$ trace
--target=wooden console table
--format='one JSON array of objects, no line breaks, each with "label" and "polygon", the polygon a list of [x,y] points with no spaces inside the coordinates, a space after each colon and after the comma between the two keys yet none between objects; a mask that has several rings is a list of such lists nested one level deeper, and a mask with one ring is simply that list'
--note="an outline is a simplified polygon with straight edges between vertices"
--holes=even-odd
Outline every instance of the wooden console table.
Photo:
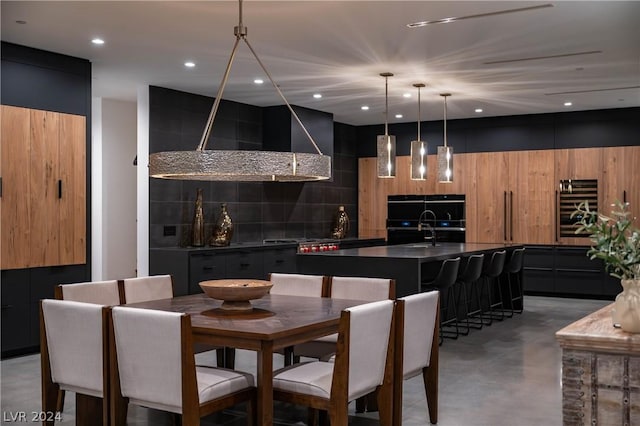
[{"label": "wooden console table", "polygon": [[612,326],[611,310],[613,303],[579,320],[557,332],[556,337],[562,349],[562,364],[563,426],[581,425],[633,425],[640,424],[640,334],[630,334]]}]

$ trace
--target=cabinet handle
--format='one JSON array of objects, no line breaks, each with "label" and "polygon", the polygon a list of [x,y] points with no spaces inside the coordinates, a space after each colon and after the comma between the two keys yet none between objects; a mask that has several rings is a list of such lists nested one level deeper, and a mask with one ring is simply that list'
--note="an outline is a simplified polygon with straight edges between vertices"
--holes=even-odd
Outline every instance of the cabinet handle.
[{"label": "cabinet handle", "polygon": [[510,191],[510,240],[513,241],[513,191]]},{"label": "cabinet handle", "polygon": [[507,191],[504,191],[503,197],[504,197],[504,218],[503,227],[504,239],[506,242],[507,238]]},{"label": "cabinet handle", "polygon": [[549,272],[553,271],[553,268],[535,267],[524,267],[523,269],[526,271],[540,271]]},{"label": "cabinet handle", "polygon": [[555,241],[558,242],[559,240],[559,193],[557,189],[555,192],[555,203],[556,213],[554,218],[555,220],[554,226],[555,228]]},{"label": "cabinet handle", "polygon": [[7,309],[13,308],[13,305],[7,304],[2,304],[0,307],[0,309],[4,310]]},{"label": "cabinet handle", "polygon": [[623,193],[623,203],[625,203],[626,205],[627,201],[626,190],[624,190]]},{"label": "cabinet handle", "polygon": [[202,270],[203,269],[205,271],[210,271],[214,269],[214,267],[210,266],[203,266]]},{"label": "cabinet handle", "polygon": [[58,180],[58,198],[61,199],[62,197],[62,180]]},{"label": "cabinet handle", "polygon": [[250,266],[250,263],[240,263],[240,267],[246,268],[246,267]]},{"label": "cabinet handle", "polygon": [[0,177],[0,199],[2,196],[2,177]]},{"label": "cabinet handle", "polygon": [[601,271],[597,269],[585,269],[565,268],[556,268],[557,273],[558,272],[579,273],[588,273],[599,274]]}]

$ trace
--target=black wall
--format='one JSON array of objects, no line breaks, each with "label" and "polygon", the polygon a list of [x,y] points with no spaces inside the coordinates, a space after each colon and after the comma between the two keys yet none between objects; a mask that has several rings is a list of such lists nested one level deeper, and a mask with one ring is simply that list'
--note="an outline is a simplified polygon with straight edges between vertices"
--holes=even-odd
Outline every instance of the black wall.
[{"label": "black wall", "polygon": [[[325,238],[329,236],[331,221],[339,206],[344,205],[352,221],[350,236],[355,236],[357,228],[357,180],[356,127],[336,123],[330,129],[333,133],[333,180],[329,182],[283,183],[271,182],[253,183],[176,181],[150,179],[150,248],[189,246],[194,203],[197,188],[203,188],[206,235],[210,236],[222,202],[226,203],[235,226],[232,243],[253,242],[276,238]],[[150,152],[195,149],[199,141],[214,98],[212,98],[156,87],[150,87]],[[223,100],[214,123],[208,149],[238,149],[263,150],[264,108]],[[309,125],[310,133],[315,126]],[[327,127],[320,124],[320,130]],[[311,119],[307,113],[305,120]],[[327,135],[319,135],[318,140]]]},{"label": "black wall", "polygon": [[[447,120],[447,136],[448,144],[453,147],[455,153],[576,148],[636,145],[640,144],[640,108],[630,108],[512,116],[451,120]],[[358,126],[358,157],[376,157],[376,135],[383,134],[385,128],[381,125]],[[396,135],[397,155],[410,155],[410,142],[416,138],[416,122],[410,123],[389,124],[389,134]],[[421,123],[422,138],[428,142],[428,154],[435,154],[437,147],[443,145],[443,121],[430,121]]]},{"label": "black wall", "polygon": [[55,284],[89,281],[91,276],[91,195],[90,191],[91,185],[91,63],[86,60],[3,42],[1,46],[1,71],[0,103],[7,105],[81,115],[86,116],[86,150],[87,226],[86,231],[87,241],[86,264],[11,270],[3,270],[1,280],[2,298],[2,357],[37,350],[39,344],[38,311],[38,301],[43,298],[52,298]]}]

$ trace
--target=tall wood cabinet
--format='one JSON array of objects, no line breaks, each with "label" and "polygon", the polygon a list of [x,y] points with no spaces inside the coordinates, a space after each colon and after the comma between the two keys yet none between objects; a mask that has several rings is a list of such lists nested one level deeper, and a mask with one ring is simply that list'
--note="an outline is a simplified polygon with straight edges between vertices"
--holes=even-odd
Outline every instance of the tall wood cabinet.
[{"label": "tall wood cabinet", "polygon": [[640,146],[628,146],[626,147],[608,147],[602,149],[603,175],[601,192],[602,196],[601,211],[605,214],[609,214],[612,209],[611,205],[618,201],[624,202],[628,202],[632,216],[636,218],[636,225],[640,227]]},{"label": "tall wood cabinet", "polygon": [[[553,152],[546,150],[534,151],[491,152],[475,154],[476,158],[477,197],[475,210],[477,232],[469,234],[467,241],[490,243],[504,242],[534,244],[551,244],[553,239],[554,216],[553,212],[554,188]],[[467,217],[473,214],[473,210],[467,208]]]},{"label": "tall wood cabinet", "polygon": [[84,116],[67,114],[1,105],[1,125],[0,171],[2,178],[2,195],[0,199],[2,240],[1,255],[1,266],[2,270],[48,266],[80,264],[86,264],[86,125]]}]

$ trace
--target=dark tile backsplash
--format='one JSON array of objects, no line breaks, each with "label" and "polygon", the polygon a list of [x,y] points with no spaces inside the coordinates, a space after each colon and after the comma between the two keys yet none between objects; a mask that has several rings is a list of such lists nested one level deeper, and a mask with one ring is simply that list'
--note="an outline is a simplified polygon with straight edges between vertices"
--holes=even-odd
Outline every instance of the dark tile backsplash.
[{"label": "dark tile backsplash", "polygon": [[[149,187],[150,201],[150,248],[189,246],[194,203],[197,189],[202,188],[207,238],[209,238],[223,202],[227,204],[228,211],[234,223],[233,243],[253,242],[276,238],[328,238],[333,217],[339,206],[344,205],[351,220],[350,236],[357,236],[357,172],[356,127],[334,122],[334,152],[332,158],[333,182],[281,183],[274,182],[256,183],[181,181],[150,179]],[[208,97],[157,87],[150,87],[150,152],[196,149],[214,99]],[[250,105],[223,100],[212,130],[212,135],[208,149],[237,149],[262,150],[262,108]],[[165,226],[175,226],[176,235],[165,235]]]}]

